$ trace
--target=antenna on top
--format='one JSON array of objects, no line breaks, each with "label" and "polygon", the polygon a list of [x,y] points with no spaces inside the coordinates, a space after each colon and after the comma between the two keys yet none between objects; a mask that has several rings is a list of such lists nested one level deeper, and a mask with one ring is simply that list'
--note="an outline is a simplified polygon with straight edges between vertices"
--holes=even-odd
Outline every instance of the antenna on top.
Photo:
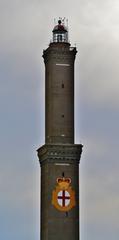
[{"label": "antenna on top", "polygon": [[62,18],[62,22],[64,26],[65,23],[65,18],[66,17]]},{"label": "antenna on top", "polygon": [[56,25],[56,18],[54,18],[54,25]]},{"label": "antenna on top", "polygon": [[68,19],[66,19],[67,28],[68,30]]}]

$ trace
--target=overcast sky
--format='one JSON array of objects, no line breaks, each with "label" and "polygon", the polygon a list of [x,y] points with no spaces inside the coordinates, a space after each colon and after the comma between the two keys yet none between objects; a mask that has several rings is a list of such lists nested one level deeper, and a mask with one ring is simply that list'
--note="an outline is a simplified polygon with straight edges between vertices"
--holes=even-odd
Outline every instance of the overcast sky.
[{"label": "overcast sky", "polygon": [[36,152],[36,149],[44,143],[44,65],[42,57],[42,51],[47,48],[52,36],[52,29],[54,25],[54,18],[65,17],[69,19],[69,31],[70,41],[72,45],[76,44],[78,51],[75,66],[75,127],[76,143],[82,143],[84,146],[80,166],[80,220],[81,240],[119,240],[119,162],[118,158],[119,144],[119,32],[119,0],[81,0],[71,1],[65,0],[62,2],[58,0],[53,1],[43,0],[0,0],[0,240],[39,240],[39,211],[40,168]]}]

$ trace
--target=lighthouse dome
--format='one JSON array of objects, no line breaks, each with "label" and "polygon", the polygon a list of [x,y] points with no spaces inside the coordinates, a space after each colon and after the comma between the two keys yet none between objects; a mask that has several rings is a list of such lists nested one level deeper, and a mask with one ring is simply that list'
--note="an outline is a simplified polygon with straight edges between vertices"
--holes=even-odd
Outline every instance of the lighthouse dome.
[{"label": "lighthouse dome", "polygon": [[66,27],[62,21],[60,20],[58,20],[58,24],[54,26],[52,33],[53,31],[53,42],[63,42],[68,43],[68,31]]},{"label": "lighthouse dome", "polygon": [[58,31],[62,31],[60,32],[64,31],[62,32],[67,32],[67,29],[64,25],[64,23],[63,25],[60,19],[58,22],[58,25],[55,26],[53,30],[53,32]]}]

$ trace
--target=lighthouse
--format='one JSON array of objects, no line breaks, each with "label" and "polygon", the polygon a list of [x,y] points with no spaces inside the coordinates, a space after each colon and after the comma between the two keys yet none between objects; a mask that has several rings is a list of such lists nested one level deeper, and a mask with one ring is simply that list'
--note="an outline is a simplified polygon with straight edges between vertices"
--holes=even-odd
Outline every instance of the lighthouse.
[{"label": "lighthouse", "polygon": [[52,31],[53,35],[52,40],[47,49],[43,51],[43,56],[45,67],[45,144],[37,150],[41,169],[41,204],[40,208],[41,214],[41,235],[40,240],[80,240],[80,218],[79,207],[80,203],[79,198],[79,166],[82,149],[82,144],[75,144],[74,139],[74,132],[75,128],[74,119],[74,64],[77,51],[76,47],[71,47],[68,37],[68,30],[63,21],[60,18]]}]

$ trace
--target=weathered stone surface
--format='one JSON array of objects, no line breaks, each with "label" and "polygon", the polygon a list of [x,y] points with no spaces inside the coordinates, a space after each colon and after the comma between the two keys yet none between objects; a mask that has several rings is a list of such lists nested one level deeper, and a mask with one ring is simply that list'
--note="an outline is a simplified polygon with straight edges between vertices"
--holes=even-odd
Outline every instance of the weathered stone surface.
[{"label": "weathered stone surface", "polygon": [[46,115],[45,122],[45,129],[46,143],[74,143],[74,63],[76,52],[76,48],[70,48],[70,45],[67,43],[51,43],[48,49],[44,50],[43,56],[45,64],[45,117]]},{"label": "weathered stone surface", "polygon": [[[82,149],[82,144],[74,144],[74,62],[77,51],[75,47],[71,48],[69,43],[65,42],[52,42],[46,50],[43,51],[43,55],[45,66],[45,144],[37,150],[40,164],[41,166],[41,236],[40,240],[79,240],[79,166]],[[69,200],[68,207],[66,206],[67,200]],[[61,204],[60,208],[57,204]],[[60,179],[60,185],[58,179]]]}]

